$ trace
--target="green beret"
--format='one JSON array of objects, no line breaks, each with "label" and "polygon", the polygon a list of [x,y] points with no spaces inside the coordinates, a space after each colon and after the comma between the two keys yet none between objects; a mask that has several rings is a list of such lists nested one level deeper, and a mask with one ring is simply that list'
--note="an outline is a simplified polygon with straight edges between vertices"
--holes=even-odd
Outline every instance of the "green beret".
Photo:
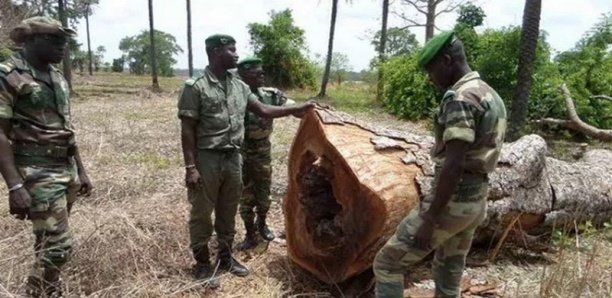
[{"label": "green beret", "polygon": [[238,69],[243,70],[248,70],[263,63],[262,59],[259,58],[255,56],[251,56],[240,60],[237,64]]},{"label": "green beret", "polygon": [[206,48],[212,48],[221,47],[228,44],[235,44],[236,42],[234,38],[232,36],[224,34],[216,34],[208,37],[205,41]]},{"label": "green beret", "polygon": [[50,17],[37,16],[23,20],[22,22],[11,30],[9,34],[10,38],[17,44],[22,44],[28,36],[38,34],[47,34],[60,35],[72,37],[76,36],[76,31],[68,27],[64,27],[60,22]]},{"label": "green beret", "polygon": [[452,39],[454,35],[454,31],[446,31],[448,32],[443,32],[437,35],[432,38],[425,44],[418,57],[418,64],[421,68],[425,68],[426,65],[433,60],[437,53],[447,45]]}]

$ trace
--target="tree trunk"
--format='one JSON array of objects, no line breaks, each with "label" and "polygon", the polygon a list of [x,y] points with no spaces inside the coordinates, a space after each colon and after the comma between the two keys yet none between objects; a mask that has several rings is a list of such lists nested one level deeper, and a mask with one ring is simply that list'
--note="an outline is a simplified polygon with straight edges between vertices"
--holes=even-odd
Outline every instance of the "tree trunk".
[{"label": "tree trunk", "polygon": [[541,8],[541,0],[526,0],[524,8],[523,18],[517,75],[517,85],[514,94],[511,106],[511,111],[509,127],[510,128],[509,135],[510,139],[514,140],[518,138],[523,127],[527,115],[529,94],[532,81],[532,70],[535,57],[539,34],[539,28]]},{"label": "tree trunk", "polygon": [[156,92],[160,90],[158,79],[156,60],[155,39],[154,25],[153,8],[153,0],[149,0],[148,3],[149,9],[150,43],[151,68],[152,84],[152,90]]},{"label": "tree trunk", "polygon": [[[376,253],[392,234],[401,220],[419,203],[420,197],[431,192],[435,164],[429,158],[429,150],[433,145],[433,137],[385,129],[362,122],[349,115],[324,109],[318,109],[304,116],[289,155],[289,183],[284,205],[288,254],[293,261],[326,283],[341,282],[369,268]],[[577,219],[591,219],[595,224],[609,220],[612,215],[612,176],[600,174],[612,172],[612,152],[604,150],[589,151],[583,160],[573,164],[546,157],[546,142],[538,135],[530,135],[503,147],[497,170],[490,175],[487,219],[478,230],[476,240],[483,241],[498,237],[508,224],[518,217],[516,228],[529,233],[538,233]]]},{"label": "tree trunk", "polygon": [[427,12],[426,17],[426,23],[425,28],[426,30],[425,41],[429,41],[434,35],[435,24],[437,0],[428,0]]},{"label": "tree trunk", "polygon": [[382,66],[386,58],[385,54],[387,37],[387,26],[388,18],[389,0],[383,0],[382,9],[382,24],[380,40],[379,47],[379,61],[378,72],[377,91],[377,95],[376,97],[378,102],[382,102],[384,88],[383,75],[383,71]]},{"label": "tree trunk", "polygon": [[326,90],[329,79],[333,52],[333,45],[335,28],[337,11],[338,0],[332,0],[332,10],[331,15],[330,30],[328,44],[328,51],[326,61],[325,70],[322,79],[321,88],[319,93],[316,97],[322,98],[326,96]]},{"label": "tree trunk", "polygon": [[90,5],[88,1],[86,8],[87,10],[85,15],[86,27],[87,40],[88,54],[88,71],[90,76],[94,75],[93,74],[93,63],[90,38],[89,16],[90,10]]},{"label": "tree trunk", "polygon": [[[63,74],[69,86],[70,90],[72,90],[71,71],[71,65],[70,48],[68,43],[65,48],[63,62],[62,61],[63,69]],[[66,6],[64,0],[58,0],[58,14],[63,27],[68,27],[67,16],[65,10]]]},{"label": "tree trunk", "polygon": [[193,73],[193,63],[192,42],[192,36],[191,15],[191,2],[190,0],[186,0],[187,20],[187,33],[188,55],[188,63],[189,75],[191,78],[194,74]]}]

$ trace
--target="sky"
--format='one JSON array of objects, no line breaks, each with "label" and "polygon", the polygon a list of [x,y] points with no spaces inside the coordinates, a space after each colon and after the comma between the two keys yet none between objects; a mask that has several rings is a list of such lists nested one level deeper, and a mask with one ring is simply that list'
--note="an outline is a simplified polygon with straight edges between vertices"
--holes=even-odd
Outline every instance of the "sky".
[{"label": "sky", "polygon": [[[192,12],[192,33],[195,68],[202,68],[207,64],[204,41],[207,36],[217,33],[231,34],[237,41],[238,54],[242,57],[251,55],[247,25],[254,22],[267,23],[270,10],[280,11],[288,8],[292,10],[295,24],[304,29],[310,56],[326,54],[331,10],[331,0],[191,0]],[[381,0],[357,0],[347,1],[339,0],[334,46],[334,51],[346,54],[354,71],[367,69],[370,61],[376,54],[370,42],[372,36],[381,26]],[[540,28],[548,33],[548,41],[557,52],[571,49],[584,33],[598,21],[603,13],[612,11],[612,0],[543,0]],[[119,42],[123,37],[136,35],[148,28],[148,0],[101,0],[90,19],[92,51],[102,44],[107,50],[104,60],[109,62],[122,55],[118,48]],[[183,0],[154,0],[154,16],[155,28],[174,35],[184,52],[175,57],[178,62],[175,68],[187,68],[186,6]],[[472,2],[482,7],[486,15],[483,25],[478,30],[521,24],[524,1],[514,0],[476,0]],[[458,13],[441,14],[436,20],[436,25],[442,30],[452,29]],[[415,11],[401,4],[401,0],[392,0],[391,11],[403,11],[409,16],[415,16],[417,20],[422,19]],[[78,26],[78,41],[83,44],[82,49],[86,49],[86,33],[84,19]],[[403,26],[405,22],[390,12],[389,26]],[[425,34],[423,26],[411,29],[421,44]]]}]

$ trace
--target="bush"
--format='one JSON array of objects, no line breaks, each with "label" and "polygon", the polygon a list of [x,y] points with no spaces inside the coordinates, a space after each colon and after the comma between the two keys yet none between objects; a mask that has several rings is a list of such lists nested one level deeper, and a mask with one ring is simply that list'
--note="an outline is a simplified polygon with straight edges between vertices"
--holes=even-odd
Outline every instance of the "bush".
[{"label": "bush", "polygon": [[431,116],[437,106],[438,100],[441,95],[429,81],[426,73],[418,67],[417,63],[416,54],[394,57],[383,63],[384,79],[383,105],[388,111],[401,117],[412,120],[419,120]]},{"label": "bush", "polygon": [[124,71],[124,62],[125,62],[124,58],[120,58],[116,59],[113,59],[112,68],[111,66],[112,72],[120,72],[120,73]]},{"label": "bush", "polygon": [[11,56],[13,52],[9,48],[3,47],[4,48],[0,48],[0,61],[3,61],[7,59]]}]

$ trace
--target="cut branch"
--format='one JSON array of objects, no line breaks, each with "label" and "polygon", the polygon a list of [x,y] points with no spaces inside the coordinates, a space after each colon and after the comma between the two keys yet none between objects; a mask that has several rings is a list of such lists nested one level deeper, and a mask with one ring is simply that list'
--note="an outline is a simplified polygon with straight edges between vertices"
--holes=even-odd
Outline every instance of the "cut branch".
[{"label": "cut branch", "polygon": [[612,130],[606,130],[597,128],[586,123],[581,120],[578,115],[573,101],[570,92],[565,84],[562,84],[560,87],[561,93],[562,91],[564,97],[568,115],[569,120],[573,124],[565,124],[567,127],[583,133],[599,140],[606,141],[612,141]]},{"label": "cut branch", "polygon": [[610,101],[612,101],[612,97],[605,95],[593,95],[595,96],[591,96],[591,98],[596,99],[604,99]]}]

